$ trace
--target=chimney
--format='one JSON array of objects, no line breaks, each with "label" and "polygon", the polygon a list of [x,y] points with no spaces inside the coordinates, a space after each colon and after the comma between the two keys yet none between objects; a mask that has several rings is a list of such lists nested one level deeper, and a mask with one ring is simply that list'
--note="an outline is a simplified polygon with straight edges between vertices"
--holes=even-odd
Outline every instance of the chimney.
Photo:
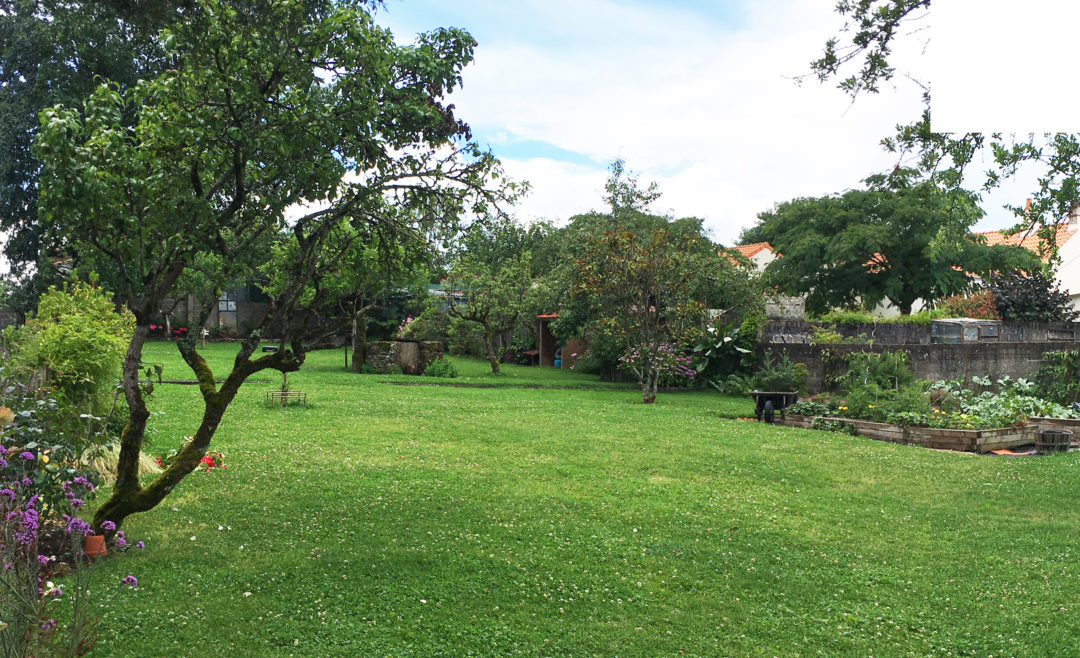
[{"label": "chimney", "polygon": [[1029,212],[1031,209],[1032,203],[1032,199],[1027,197],[1026,201],[1025,208],[1024,207],[1025,212]]},{"label": "chimney", "polygon": [[1071,208],[1068,217],[1068,223],[1071,225],[1076,225],[1080,216],[1080,203],[1075,203]]}]

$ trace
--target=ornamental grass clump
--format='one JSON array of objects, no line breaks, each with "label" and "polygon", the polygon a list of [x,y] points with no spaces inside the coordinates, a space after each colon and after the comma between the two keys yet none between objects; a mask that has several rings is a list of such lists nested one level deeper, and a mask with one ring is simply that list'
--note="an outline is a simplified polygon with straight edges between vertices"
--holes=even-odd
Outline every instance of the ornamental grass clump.
[{"label": "ornamental grass clump", "polygon": [[458,377],[458,372],[455,363],[449,358],[444,356],[428,364],[423,374],[426,376],[444,378],[454,378]]}]

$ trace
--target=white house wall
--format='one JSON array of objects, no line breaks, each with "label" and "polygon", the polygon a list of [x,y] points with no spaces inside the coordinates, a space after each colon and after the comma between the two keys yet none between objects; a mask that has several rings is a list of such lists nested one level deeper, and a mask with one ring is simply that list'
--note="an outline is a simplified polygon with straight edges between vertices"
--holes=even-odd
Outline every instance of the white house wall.
[{"label": "white house wall", "polygon": [[1080,309],[1080,238],[1074,236],[1059,248],[1059,255],[1061,259],[1061,264],[1056,271],[1056,279],[1061,289],[1070,295],[1074,308]]}]

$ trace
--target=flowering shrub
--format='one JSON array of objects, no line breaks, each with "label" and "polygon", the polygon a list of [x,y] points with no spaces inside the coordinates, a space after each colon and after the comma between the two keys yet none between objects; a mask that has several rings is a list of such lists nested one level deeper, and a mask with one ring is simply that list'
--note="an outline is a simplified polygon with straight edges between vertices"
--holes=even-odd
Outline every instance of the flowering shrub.
[{"label": "flowering shrub", "polygon": [[692,366],[692,357],[680,353],[674,345],[660,345],[649,345],[642,348],[635,346],[629,348],[619,360],[620,367],[624,370],[640,377],[642,372],[651,370],[657,374],[657,381],[660,386],[673,387],[689,386],[698,372]]},{"label": "flowering shrub", "polygon": [[189,332],[189,328],[181,325],[175,327],[170,330],[167,325],[149,324],[150,336],[159,336],[165,338],[170,337],[174,339],[180,340],[186,337]]},{"label": "flowering shrub", "polygon": [[37,495],[40,503],[38,507],[39,512],[48,517],[58,516],[65,503],[63,482],[79,478],[96,483],[99,477],[97,472],[79,465],[79,457],[89,442],[78,436],[57,419],[66,417],[57,402],[40,390],[36,391],[8,380],[0,393],[0,428],[4,445],[0,447],[0,482],[25,482],[30,495]]},{"label": "flowering shrub", "polygon": [[[61,542],[47,546],[40,509],[42,502],[39,495],[32,492],[29,478],[5,481],[0,493],[0,559],[4,563],[0,573],[0,617],[4,622],[0,629],[0,643],[6,655],[20,656],[45,654],[82,655],[92,647],[94,622],[91,617],[87,595],[92,567],[83,552],[84,539],[92,533],[90,525],[76,514],[94,490],[94,485],[85,478],[78,477],[62,483],[66,513],[62,517],[64,522],[57,532]],[[72,578],[67,591],[49,579],[69,572]],[[115,548],[124,551],[128,545],[122,533],[117,533]],[[121,582],[133,588],[138,584],[134,576],[128,576]],[[57,623],[58,617],[69,620],[62,626]],[[65,604],[70,609],[59,614]]]},{"label": "flowering shrub", "polygon": [[941,301],[938,306],[948,317],[962,317],[991,320],[1000,320],[994,292],[988,289],[984,289],[967,295],[958,295],[949,297]]}]

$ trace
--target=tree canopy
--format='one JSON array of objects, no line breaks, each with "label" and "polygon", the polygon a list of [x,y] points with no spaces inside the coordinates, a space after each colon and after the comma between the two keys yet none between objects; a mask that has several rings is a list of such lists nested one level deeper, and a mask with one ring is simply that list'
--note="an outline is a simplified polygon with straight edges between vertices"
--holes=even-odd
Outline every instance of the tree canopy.
[{"label": "tree canopy", "polygon": [[532,309],[528,298],[532,288],[533,280],[531,274],[531,253],[527,251],[486,263],[480,255],[469,253],[462,255],[456,262],[448,274],[445,283],[447,294],[446,299],[450,316],[456,320],[474,323],[482,328],[482,337],[487,358],[493,374],[500,375],[500,354],[496,354],[495,339],[497,333],[512,331],[532,320],[527,312]]},{"label": "tree canopy", "polygon": [[[1080,202],[1080,133],[1053,133],[1024,135],[968,133],[946,134],[933,132],[930,111],[931,88],[923,86],[924,112],[909,124],[897,127],[896,134],[883,140],[886,149],[897,154],[903,166],[916,168],[924,178],[948,190],[960,190],[974,176],[981,191],[991,190],[1023,168],[1036,172],[1037,185],[1030,193],[1032,204],[1008,206],[1017,218],[1016,230],[1035,231],[1052,263],[1057,259],[1057,233],[1065,223],[1065,219]],[[821,81],[840,79],[838,86],[854,98],[861,93],[877,93],[882,83],[891,80],[897,72],[891,59],[896,40],[910,39],[925,26],[931,10],[931,0],[839,0],[834,9],[846,19],[841,34],[828,40],[821,55],[810,63],[812,69]],[[968,175],[973,163],[982,161],[991,163],[980,177],[978,172]]]},{"label": "tree canopy", "polygon": [[[342,254],[349,238],[339,227],[348,223],[359,237],[373,230],[423,242],[439,231],[452,231],[465,213],[483,214],[513,197],[513,185],[500,177],[496,160],[469,140],[472,134],[443,97],[460,84],[462,69],[471,61],[475,40],[462,29],[441,29],[419,36],[414,45],[397,45],[389,31],[375,24],[368,2],[233,2],[201,0],[161,35],[169,69],[126,90],[110,83],[98,87],[81,107],[55,107],[44,110],[35,150],[43,168],[39,182],[41,219],[48,230],[116,267],[118,297],[134,314],[137,326],[124,363],[124,389],[131,415],[122,437],[118,479],[111,498],[97,510],[96,525],[154,507],[197,464],[240,385],[252,374],[270,368],[286,372],[300,368],[308,349],[352,319],[333,312],[337,299],[309,292],[335,263],[324,256],[331,239]],[[296,247],[280,267],[284,284],[275,292],[266,320],[245,339],[229,374],[217,377],[195,349],[193,335],[177,345],[199,381],[205,409],[194,437],[163,474],[144,487],[136,476],[137,457],[149,415],[137,382],[140,353],[151,321],[182,275],[208,254],[219,260],[223,280],[249,272],[250,264],[240,257],[268,235],[288,232]],[[263,327],[280,326],[279,351],[254,357]],[[207,299],[198,322],[204,323],[213,305]],[[312,326],[310,316],[337,321]]]},{"label": "tree canopy", "polygon": [[724,251],[707,237],[701,219],[692,218],[675,219],[649,213],[649,205],[660,195],[654,183],[643,187],[625,168],[624,163],[616,161],[605,188],[610,212],[576,216],[560,233],[563,249],[562,265],[548,276],[554,280],[549,289],[563,292],[557,297],[559,317],[553,325],[564,336],[587,337],[590,352],[616,358],[637,375],[645,403],[654,402],[661,372],[679,349],[702,335],[712,313],[739,315],[763,300],[751,270],[738,266]]},{"label": "tree canopy", "polygon": [[927,183],[895,189],[880,185],[835,196],[795,199],[761,215],[760,234],[782,255],[767,267],[767,280],[786,294],[806,296],[806,310],[819,313],[834,307],[864,306],[872,308],[885,299],[907,315],[917,300],[931,301],[970,289],[972,274],[987,276],[994,271],[1037,270],[1042,266],[1034,255],[1020,247],[999,245],[989,246],[968,232],[944,243],[937,238],[952,225],[969,225],[972,217],[956,217],[978,211],[968,199],[958,199]]},{"label": "tree canopy", "polygon": [[[31,147],[39,125],[38,113],[56,103],[79,104],[106,78],[125,90],[141,79],[152,77],[165,67],[165,58],[156,34],[178,11],[190,6],[191,2],[123,2],[115,0],[10,0],[0,3],[0,228],[8,232],[3,254],[13,265],[11,292],[6,302],[24,315],[36,308],[38,296],[59,279],[49,256],[59,256],[65,245],[38,223],[38,180],[41,166]],[[135,118],[130,111],[124,117],[129,125]]]}]

